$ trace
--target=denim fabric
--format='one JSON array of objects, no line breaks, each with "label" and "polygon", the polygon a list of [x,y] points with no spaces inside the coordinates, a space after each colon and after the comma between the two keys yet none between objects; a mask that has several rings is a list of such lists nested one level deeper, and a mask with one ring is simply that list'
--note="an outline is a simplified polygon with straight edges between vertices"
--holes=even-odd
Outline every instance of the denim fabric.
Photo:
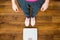
[{"label": "denim fabric", "polygon": [[[36,16],[38,11],[41,7],[44,2],[44,0],[39,0],[36,2],[26,2],[26,0],[17,0],[17,1],[19,5],[23,11],[25,16],[27,17],[31,17],[29,16],[34,17]],[[32,10],[31,12],[31,16],[30,13],[30,6]]]}]

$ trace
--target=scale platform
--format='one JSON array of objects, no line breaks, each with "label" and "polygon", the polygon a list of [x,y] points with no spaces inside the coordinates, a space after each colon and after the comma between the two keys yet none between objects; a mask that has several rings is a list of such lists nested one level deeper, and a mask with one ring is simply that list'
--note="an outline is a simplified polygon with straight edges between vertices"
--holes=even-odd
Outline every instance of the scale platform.
[{"label": "scale platform", "polygon": [[37,28],[24,28],[23,31],[23,40],[37,40]]}]

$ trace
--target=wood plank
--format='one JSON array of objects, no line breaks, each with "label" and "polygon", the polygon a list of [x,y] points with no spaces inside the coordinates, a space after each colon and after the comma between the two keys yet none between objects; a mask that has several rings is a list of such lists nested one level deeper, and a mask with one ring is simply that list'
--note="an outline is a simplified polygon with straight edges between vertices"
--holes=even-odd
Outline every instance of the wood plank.
[{"label": "wood plank", "polygon": [[[23,35],[22,37],[23,33],[23,28],[26,26],[24,24],[25,18],[24,14],[22,10],[19,10],[21,11],[17,13],[12,10],[11,5],[11,0],[0,0],[0,40],[23,40]],[[50,2],[48,10],[47,10],[44,12],[39,11],[37,15],[36,21],[36,25],[34,27],[38,28],[38,40],[60,40],[60,1],[59,3],[60,0],[56,0],[55,2],[55,0],[51,0],[51,2]],[[31,27],[31,26],[32,25],[28,26]],[[2,3],[3,2],[5,3]]]}]

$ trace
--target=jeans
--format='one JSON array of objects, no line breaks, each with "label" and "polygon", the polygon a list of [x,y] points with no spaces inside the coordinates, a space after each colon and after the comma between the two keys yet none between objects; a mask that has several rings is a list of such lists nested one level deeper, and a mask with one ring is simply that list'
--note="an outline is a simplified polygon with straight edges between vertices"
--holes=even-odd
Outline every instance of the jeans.
[{"label": "jeans", "polygon": [[36,2],[28,2],[24,0],[17,0],[19,6],[19,8],[20,6],[23,11],[25,16],[29,18],[31,17],[29,16],[34,17],[36,16],[38,11],[41,7],[44,2],[44,0],[39,0]]}]

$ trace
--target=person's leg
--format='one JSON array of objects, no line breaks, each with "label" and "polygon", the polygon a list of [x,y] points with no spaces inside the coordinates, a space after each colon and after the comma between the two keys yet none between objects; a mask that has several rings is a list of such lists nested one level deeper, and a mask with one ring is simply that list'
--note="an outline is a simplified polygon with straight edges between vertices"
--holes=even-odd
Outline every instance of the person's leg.
[{"label": "person's leg", "polygon": [[23,11],[25,16],[29,18],[30,16],[29,9],[29,5],[24,1],[26,0],[17,0],[19,5]]},{"label": "person's leg", "polygon": [[25,22],[25,26],[29,26],[30,16],[29,10],[29,6],[28,3],[27,3],[23,0],[18,0],[18,3],[22,10],[23,10],[24,14],[26,17]]},{"label": "person's leg", "polygon": [[41,0],[37,2],[31,4],[32,8],[31,19],[31,25],[34,26],[35,24],[35,18],[38,12],[38,9],[39,11],[41,7],[44,2],[45,1]]},{"label": "person's leg", "polygon": [[39,0],[39,1],[31,4],[32,8],[32,12],[31,17],[35,17],[42,6],[42,5],[44,2],[44,0]]}]

